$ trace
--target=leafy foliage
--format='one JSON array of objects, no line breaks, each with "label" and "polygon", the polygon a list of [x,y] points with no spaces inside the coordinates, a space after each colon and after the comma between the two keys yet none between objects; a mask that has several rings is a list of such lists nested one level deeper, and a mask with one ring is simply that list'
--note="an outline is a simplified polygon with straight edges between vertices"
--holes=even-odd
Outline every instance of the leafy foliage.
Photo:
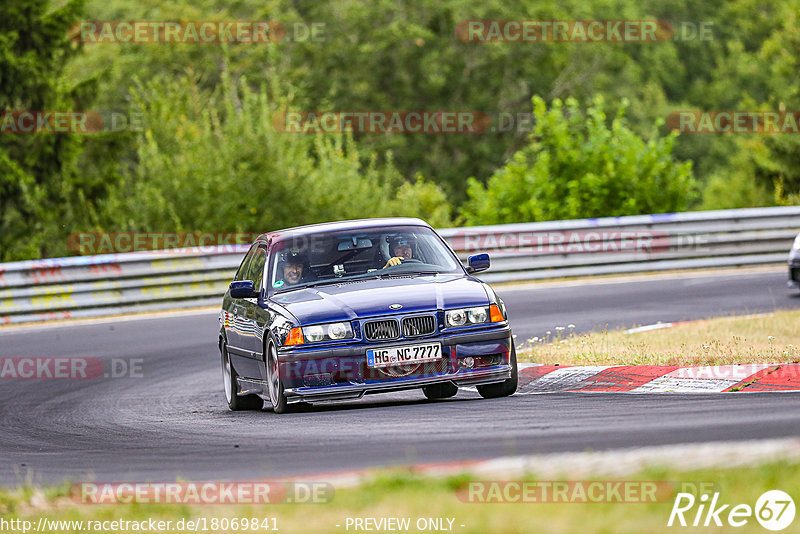
[{"label": "leafy foliage", "polygon": [[[144,118],[144,129],[138,137],[138,166],[125,175],[106,206],[107,212],[121,215],[122,229],[150,231],[264,231],[311,223],[366,216],[395,215],[423,216],[444,225],[450,220],[442,211],[443,194],[437,186],[420,179],[415,185],[405,184],[392,164],[378,165],[374,153],[363,163],[351,137],[280,133],[273,128],[272,121],[276,113],[287,108],[288,101],[275,96],[275,87],[252,91],[244,80],[235,84],[223,75],[221,90],[210,94],[202,91],[192,79],[150,82],[134,91],[136,109]],[[398,199],[393,195],[399,186]]]},{"label": "leafy foliage", "polygon": [[[49,255],[59,250],[50,246],[64,228],[81,215],[86,202],[81,199],[81,185],[87,181],[76,172],[76,163],[83,141],[73,135],[0,134],[0,261]],[[91,85],[71,85],[62,76],[64,64],[79,51],[67,38],[67,27],[82,13],[82,1],[72,0],[57,10],[49,11],[46,0],[0,3],[0,111],[27,110],[45,111],[50,110],[67,111],[90,99]]]},{"label": "leafy foliage", "polygon": [[[5,0],[0,7],[0,110],[103,110],[144,113],[146,130],[81,136],[0,134],[0,261],[66,254],[65,236],[78,230],[259,230],[337,218],[388,215],[417,215],[440,227],[455,224],[460,213],[473,223],[600,215],[796,203],[800,192],[800,138],[796,135],[671,135],[659,120],[675,110],[800,110],[798,0],[736,0],[720,3],[650,0],[564,0],[558,3],[490,0],[477,4],[457,0],[302,2],[286,0],[58,0]],[[552,124],[515,125],[478,134],[355,134],[351,137],[281,134],[270,129],[271,115],[282,109],[319,110],[467,110],[514,116],[529,112],[533,96],[538,94]],[[323,41],[290,38],[275,44],[74,44],[67,39],[67,26],[78,20],[275,20],[287,25],[323,23]],[[676,29],[673,39],[657,43],[461,42],[455,33],[459,22],[480,19],[511,20],[667,20]],[[595,95],[610,103],[625,102],[623,115],[605,117]],[[701,194],[696,196],[688,168],[689,161]],[[702,24],[711,33],[696,33]]]},{"label": "leafy foliage", "polygon": [[535,125],[529,145],[516,153],[507,164],[492,176],[485,188],[475,179],[470,180],[468,191],[469,198],[462,213],[468,225],[474,225],[664,212],[684,209],[692,197],[694,184],[691,174],[691,163],[677,163],[671,156],[674,134],[645,142],[628,127],[624,117],[624,103],[608,127],[602,98],[596,98],[584,113],[575,99],[554,100],[549,110],[541,97],[533,97]]}]

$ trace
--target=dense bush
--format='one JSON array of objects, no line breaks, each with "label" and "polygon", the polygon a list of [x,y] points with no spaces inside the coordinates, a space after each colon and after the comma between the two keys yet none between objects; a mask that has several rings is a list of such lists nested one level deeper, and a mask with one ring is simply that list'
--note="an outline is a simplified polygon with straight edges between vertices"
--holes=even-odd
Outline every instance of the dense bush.
[{"label": "dense bush", "polygon": [[413,184],[405,183],[390,161],[379,166],[375,153],[363,161],[350,138],[340,135],[281,133],[273,127],[273,116],[288,105],[288,100],[275,96],[275,88],[262,87],[257,91],[250,90],[246,81],[234,84],[225,76],[219,91],[208,94],[199,89],[192,78],[151,82],[135,90],[135,109],[144,119],[144,128],[138,137],[138,164],[126,174],[105,207],[109,217],[122,222],[120,229],[154,231],[223,231],[258,232],[316,222],[384,215],[422,216],[437,224],[449,224],[449,214],[443,210],[444,195],[437,186],[420,179]]},{"label": "dense bush", "polygon": [[469,179],[468,198],[462,213],[467,224],[474,225],[664,212],[684,210],[694,195],[694,181],[691,174],[691,163],[678,163],[671,155],[675,134],[644,141],[630,129],[624,117],[625,106],[620,107],[609,126],[603,107],[603,100],[599,98],[584,112],[575,99],[569,99],[565,102],[555,99],[549,109],[542,98],[533,97],[535,125],[528,145],[513,155],[509,162],[492,176],[485,187],[476,178]]}]

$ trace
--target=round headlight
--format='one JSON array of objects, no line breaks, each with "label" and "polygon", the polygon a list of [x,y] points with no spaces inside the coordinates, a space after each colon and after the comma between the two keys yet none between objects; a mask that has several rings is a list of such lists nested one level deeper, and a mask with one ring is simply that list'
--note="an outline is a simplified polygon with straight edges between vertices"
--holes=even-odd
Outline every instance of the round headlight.
[{"label": "round headlight", "polygon": [[467,319],[465,310],[456,310],[447,313],[447,319],[451,326],[460,326],[466,324]]},{"label": "round headlight", "polygon": [[469,322],[474,324],[485,323],[487,319],[487,313],[485,308],[482,307],[473,308],[468,311],[468,316]]},{"label": "round headlight", "polygon": [[306,339],[310,342],[316,342],[321,341],[324,337],[324,329],[320,326],[311,326],[304,329],[304,334]]},{"label": "round headlight", "polygon": [[346,326],[342,323],[334,323],[328,326],[328,334],[329,338],[337,340],[342,339],[346,336],[347,332]]}]

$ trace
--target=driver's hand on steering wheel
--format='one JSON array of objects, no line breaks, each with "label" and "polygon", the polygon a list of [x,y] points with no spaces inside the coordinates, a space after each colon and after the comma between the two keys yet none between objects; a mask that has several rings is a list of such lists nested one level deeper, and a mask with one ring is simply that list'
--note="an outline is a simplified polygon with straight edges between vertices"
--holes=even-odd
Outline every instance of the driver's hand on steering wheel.
[{"label": "driver's hand on steering wheel", "polygon": [[392,266],[396,266],[401,264],[404,258],[402,257],[391,257],[386,263],[383,268],[385,269],[386,268]]}]

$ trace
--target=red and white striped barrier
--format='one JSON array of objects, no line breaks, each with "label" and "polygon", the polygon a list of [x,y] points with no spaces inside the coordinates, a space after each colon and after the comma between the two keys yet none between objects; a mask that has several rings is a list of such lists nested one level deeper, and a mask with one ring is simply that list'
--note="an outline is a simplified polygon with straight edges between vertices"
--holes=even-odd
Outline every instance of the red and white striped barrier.
[{"label": "red and white striped barrier", "polygon": [[519,384],[518,393],[526,394],[564,392],[576,392],[677,393],[788,391],[800,391],[800,364],[755,364],[689,367],[647,365],[625,366],[569,366],[543,365],[523,366],[519,369]]}]

